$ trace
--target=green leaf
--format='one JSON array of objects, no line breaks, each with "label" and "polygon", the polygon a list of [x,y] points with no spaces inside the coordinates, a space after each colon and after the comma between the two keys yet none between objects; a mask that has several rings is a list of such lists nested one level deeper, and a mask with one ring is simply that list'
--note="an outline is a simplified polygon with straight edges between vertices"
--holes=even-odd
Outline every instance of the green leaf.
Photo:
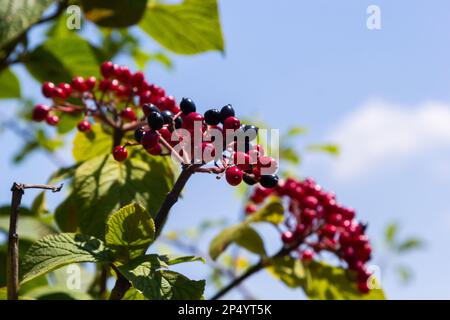
[{"label": "green leaf", "polygon": [[110,154],[113,146],[112,138],[111,134],[108,134],[100,124],[94,124],[91,130],[87,132],[77,132],[74,139],[72,153],[76,162],[81,162],[95,157],[101,155],[105,155]]},{"label": "green leaf", "polygon": [[[32,241],[36,241],[47,235],[51,234],[57,231],[49,225],[42,222],[36,217],[26,216],[20,216],[18,224],[18,233],[20,238],[26,240]],[[8,233],[9,227],[9,216],[0,216],[0,230]]]},{"label": "green leaf", "polygon": [[299,127],[297,126],[289,129],[289,130],[286,134],[288,135],[286,136],[293,137],[299,135],[301,135],[306,133],[309,131],[305,128],[303,127]]},{"label": "green leaf", "polygon": [[93,48],[87,41],[74,33],[71,33],[64,37],[60,37],[50,38],[41,45],[34,49],[29,55],[25,64],[28,71],[40,82],[48,81],[59,82],[69,82],[73,76],[81,76],[85,77],[92,76],[98,76],[98,61]]},{"label": "green leaf", "polygon": [[[5,287],[1,288],[0,289],[0,301],[3,300],[7,300],[7,288]],[[26,296],[19,296],[19,300],[34,300],[33,298]]]},{"label": "green leaf", "polygon": [[0,48],[4,48],[8,44],[22,35],[28,28],[39,20],[41,16],[53,1],[54,0],[29,0],[25,1],[9,0],[0,0]]},{"label": "green leaf", "polygon": [[57,130],[59,134],[66,134],[72,131],[83,118],[83,114],[79,112],[75,113],[62,113],[60,117],[60,122],[58,123]]},{"label": "green leaf", "polygon": [[[8,68],[0,72],[0,99],[19,98],[20,98],[21,94],[20,85],[19,81],[15,74]],[[1,11],[1,6],[0,9]]]},{"label": "green leaf", "polygon": [[421,248],[423,246],[423,242],[419,239],[413,238],[409,238],[398,245],[398,251],[402,253],[415,249]]},{"label": "green leaf", "polygon": [[315,300],[384,300],[385,296],[383,290],[379,289],[373,289],[367,294],[361,294],[356,287],[356,281],[347,270],[338,267],[334,267],[320,262],[311,261],[306,267],[306,277],[303,286],[304,291],[309,298]]},{"label": "green leaf", "polygon": [[224,51],[224,43],[220,24],[217,0],[185,0],[181,3],[177,4],[163,4],[152,1],[150,2],[143,18],[138,25],[153,38],[166,48],[176,53],[183,54],[194,54],[212,50]]},{"label": "green leaf", "polygon": [[296,165],[300,164],[301,160],[300,156],[297,153],[292,147],[285,147],[280,150],[280,154],[279,155],[281,160],[289,161],[291,163],[295,165]]},{"label": "green leaf", "polygon": [[86,18],[100,26],[114,28],[121,28],[130,26],[138,23],[141,19],[145,11],[147,4],[147,0],[134,0],[130,1],[116,0],[110,0],[106,1],[102,0],[81,0],[82,7]]},{"label": "green leaf", "polygon": [[159,259],[163,261],[168,265],[173,265],[182,263],[193,262],[200,262],[205,263],[206,261],[204,258],[196,256],[179,256],[165,255],[161,255],[160,254]]},{"label": "green leaf", "polygon": [[75,170],[72,186],[72,194],[56,209],[55,217],[59,227],[64,231],[72,231],[78,227],[82,233],[96,236],[103,240],[105,232],[105,219],[112,212],[132,202],[137,203],[146,208],[153,218],[167,194],[173,186],[173,174],[170,160],[165,157],[149,157],[145,152],[139,151],[130,156],[128,160],[122,163],[115,161],[111,155],[95,157],[84,162]]},{"label": "green leaf", "polygon": [[92,300],[92,297],[88,294],[84,292],[77,290],[72,290],[64,286],[51,286],[53,287],[46,286],[42,286],[44,287],[39,287],[27,292],[27,297],[38,300]]},{"label": "green leaf", "polygon": [[120,272],[130,281],[134,289],[141,293],[145,298],[153,300],[197,300],[201,298],[204,292],[205,282],[204,280],[197,281],[191,280],[181,274],[167,270],[158,270],[159,266],[154,264],[154,262],[145,260],[143,256],[133,261],[128,264],[119,267]]},{"label": "green leaf", "polygon": [[279,199],[274,198],[266,205],[262,208],[256,212],[252,213],[251,215],[247,217],[246,221],[250,223],[255,222],[268,222],[277,225],[284,221],[284,207]]},{"label": "green leaf", "polygon": [[256,254],[265,255],[265,250],[263,241],[258,233],[251,227],[247,223],[242,223],[225,229],[211,241],[209,251],[210,256],[214,260],[216,260],[220,254],[224,252],[230,244],[235,243],[240,246]]},{"label": "green leaf", "polygon": [[387,244],[393,245],[395,240],[396,235],[398,231],[398,225],[395,223],[390,223],[385,230],[385,240]]},{"label": "green leaf", "polygon": [[108,263],[112,261],[112,254],[104,245],[102,241],[94,237],[78,234],[66,233],[49,235],[34,243],[30,248],[22,261],[23,274],[22,283],[29,281],[39,276],[64,266],[74,263],[85,262]]},{"label": "green leaf", "polygon": [[308,150],[310,151],[317,152],[324,152],[334,156],[338,156],[340,152],[340,150],[338,146],[333,144],[313,144],[308,146]]},{"label": "green leaf", "polygon": [[280,280],[289,287],[293,288],[297,288],[303,285],[305,276],[305,271],[302,262],[298,259],[293,258],[290,256],[282,256],[284,257],[279,257],[268,259],[270,266],[265,269],[276,278]]},{"label": "green leaf", "polygon": [[154,222],[149,213],[141,206],[138,204],[134,203],[124,207],[113,213],[109,216],[106,222],[106,226],[105,241],[108,247],[112,248],[115,252],[116,256],[127,261],[144,254],[150,244],[153,242],[155,234],[155,227]]}]

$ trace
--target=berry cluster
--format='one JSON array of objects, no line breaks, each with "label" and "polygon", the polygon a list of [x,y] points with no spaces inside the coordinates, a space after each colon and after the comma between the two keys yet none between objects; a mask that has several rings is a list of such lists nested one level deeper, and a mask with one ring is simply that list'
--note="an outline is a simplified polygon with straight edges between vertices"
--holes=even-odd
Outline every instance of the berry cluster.
[{"label": "berry cluster", "polygon": [[[92,123],[96,121],[113,129],[115,136],[121,137],[115,143],[112,153],[115,160],[124,161],[128,156],[127,148],[140,145],[151,155],[170,155],[184,165],[198,164],[198,171],[214,173],[219,177],[224,175],[229,185],[236,186],[243,181],[251,186],[258,183],[267,188],[274,188],[278,185],[277,163],[274,159],[265,155],[262,146],[255,143],[258,135],[258,127],[243,123],[235,116],[235,111],[231,105],[227,105],[220,109],[211,109],[202,114],[198,113],[196,105],[190,98],[183,98],[178,106],[175,98],[167,95],[164,89],[147,81],[141,71],[131,72],[129,68],[106,61],[100,66],[101,80],[94,77],[83,78],[79,76],[72,79],[71,83],[56,84],[46,81],[42,86],[42,94],[53,102],[49,105],[39,104],[33,109],[32,118],[36,121],[46,121],[49,125],[56,126],[62,113],[82,114],[83,118],[77,125],[78,131],[87,132],[92,129]],[[128,137],[127,132],[134,132],[134,142],[122,143],[123,138]]]},{"label": "berry cluster", "polygon": [[[179,112],[175,113],[152,104],[144,104],[147,123],[135,130],[135,138],[151,155],[170,154],[184,164],[202,164],[212,163],[212,167],[200,171],[215,173],[219,175],[225,174],[225,178],[230,185],[237,186],[243,181],[250,185],[258,183],[267,188],[273,188],[278,184],[277,169],[277,162],[272,158],[264,155],[264,151],[261,145],[252,143],[257,138],[258,128],[252,125],[245,125],[236,117],[234,108],[229,104],[219,109],[209,109],[203,115],[197,112],[196,104],[192,99],[182,98],[179,107]],[[116,147],[117,152],[122,152],[124,147]]]},{"label": "berry cluster", "polygon": [[360,223],[355,220],[355,211],[339,204],[334,194],[325,191],[311,179],[300,181],[289,178],[274,189],[269,189],[257,186],[254,191],[246,208],[246,213],[251,214],[270,196],[275,196],[284,200],[287,207],[288,214],[285,221],[285,231],[281,233],[281,238],[286,248],[291,249],[291,254],[296,254],[305,262],[312,260],[317,252],[327,251],[335,254],[341,261],[345,262],[348,268],[356,273],[356,280],[359,291],[363,293],[369,292],[368,281],[371,275],[366,268],[364,264],[370,260],[372,248],[365,233],[366,225]]}]

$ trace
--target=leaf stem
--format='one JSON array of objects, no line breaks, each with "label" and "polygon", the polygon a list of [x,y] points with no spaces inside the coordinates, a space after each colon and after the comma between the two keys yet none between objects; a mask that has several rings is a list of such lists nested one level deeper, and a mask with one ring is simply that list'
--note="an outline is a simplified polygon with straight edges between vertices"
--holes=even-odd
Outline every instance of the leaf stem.
[{"label": "leaf stem", "polygon": [[62,189],[63,185],[57,186],[38,184],[22,184],[14,182],[13,186],[11,188],[12,195],[8,243],[7,275],[7,294],[8,300],[18,300],[19,282],[19,237],[17,230],[21,201],[25,189],[39,189],[50,190],[53,192],[58,192]]}]

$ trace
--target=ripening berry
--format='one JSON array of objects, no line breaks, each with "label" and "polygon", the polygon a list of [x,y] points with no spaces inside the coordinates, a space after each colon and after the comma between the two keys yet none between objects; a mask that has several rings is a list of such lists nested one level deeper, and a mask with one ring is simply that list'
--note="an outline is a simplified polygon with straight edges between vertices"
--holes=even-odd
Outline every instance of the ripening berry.
[{"label": "ripening berry", "polygon": [[116,161],[120,162],[124,161],[128,157],[128,153],[125,147],[121,146],[115,146],[113,150],[113,156]]},{"label": "ripening berry", "polygon": [[322,233],[325,237],[332,238],[333,238],[336,233],[337,229],[336,226],[329,224],[325,224],[322,229]]},{"label": "ripening berry", "polygon": [[97,81],[95,77],[93,76],[90,77],[85,80],[86,85],[88,89],[89,90],[93,90],[95,87]]},{"label": "ripening berry", "polygon": [[203,120],[203,116],[200,114],[195,112],[191,112],[183,118],[183,127],[189,130],[193,129],[195,125],[195,123],[197,123],[201,124]]},{"label": "ripening berry", "polygon": [[154,97],[155,97],[157,101],[157,99],[166,95],[164,89],[154,84],[150,84],[152,85],[149,85],[149,89]]},{"label": "ripening berry", "polygon": [[81,92],[81,93],[87,91],[88,89],[88,88],[85,81],[83,77],[74,77],[72,80],[71,84],[73,89],[76,91]]},{"label": "ripening berry", "polygon": [[46,118],[47,125],[48,124],[52,126],[56,126],[59,122],[60,119],[59,118],[57,115],[48,115]]},{"label": "ripening berry", "polygon": [[42,121],[46,119],[49,113],[50,109],[51,108],[47,106],[42,104],[38,104],[38,106],[37,104],[33,110],[32,117],[32,119],[35,121]]},{"label": "ripening berry", "polygon": [[370,292],[370,289],[368,285],[367,281],[363,281],[365,282],[358,282],[357,285],[358,290],[363,294],[366,294]]},{"label": "ripening berry", "polygon": [[127,84],[131,82],[133,75],[127,66],[120,66],[117,71],[117,77],[120,82]]},{"label": "ripening berry", "polygon": [[99,90],[103,92],[105,92],[109,90],[111,82],[109,79],[102,79],[99,84]]},{"label": "ripening berry", "polygon": [[250,159],[249,155],[243,152],[239,151],[238,151],[233,154],[233,163],[240,169],[244,171],[248,170],[251,168],[250,163]]},{"label": "ripening berry", "polygon": [[113,91],[118,91],[120,83],[119,82],[117,79],[114,79],[110,81],[109,85],[108,90]]},{"label": "ripening berry", "polygon": [[255,205],[251,203],[250,203],[246,205],[245,212],[248,216],[249,215],[257,211],[257,209],[256,205]]},{"label": "ripening berry", "polygon": [[139,97],[139,102],[141,106],[144,106],[146,104],[151,104],[152,100],[152,94],[150,90],[146,90],[142,92]]},{"label": "ripening berry", "polygon": [[67,99],[72,93],[72,86],[70,84],[66,83],[61,83],[57,85],[59,86],[58,87],[62,89],[65,93],[65,98],[63,99]]},{"label": "ripening berry", "polygon": [[318,205],[318,201],[316,197],[312,196],[308,196],[303,199],[302,203],[306,209],[307,208],[313,209],[316,208]]},{"label": "ripening berry", "polygon": [[204,163],[207,163],[213,161],[215,157],[216,153],[215,147],[214,144],[207,142],[202,142],[202,159]]},{"label": "ripening berry", "polygon": [[243,178],[243,173],[238,167],[234,166],[227,168],[227,169],[225,173],[226,179],[229,184],[233,186],[237,186],[238,185],[242,182]]},{"label": "ripening berry", "polygon": [[102,63],[100,68],[101,74],[102,74],[104,78],[108,78],[114,75],[116,71],[118,68],[118,66],[114,64],[110,61],[106,61]]},{"label": "ripening berry", "polygon": [[154,147],[159,141],[159,136],[157,132],[152,130],[150,130],[145,133],[141,140],[141,143],[145,149],[150,149]]},{"label": "ripening berry", "polygon": [[126,107],[128,108],[123,109],[120,114],[121,118],[127,121],[136,121],[137,119],[137,117],[135,111],[130,107]]},{"label": "ripening berry", "polygon": [[82,132],[86,132],[91,130],[91,126],[92,127],[90,122],[86,120],[82,120],[84,121],[79,122],[77,126],[78,130]]},{"label": "ripening berry", "polygon": [[44,96],[48,98],[52,98],[53,96],[53,91],[55,87],[54,83],[50,82],[44,82],[42,86],[42,92]]},{"label": "ripening berry", "polygon": [[292,244],[296,239],[294,233],[293,233],[290,231],[284,231],[281,236],[281,240],[282,240],[284,244]]},{"label": "ripening berry", "polygon": [[229,117],[225,119],[223,123],[223,127],[226,131],[228,129],[235,130],[239,129],[241,124],[240,125],[240,120],[235,117]]},{"label": "ripening berry", "polygon": [[302,252],[301,256],[301,260],[305,261],[308,262],[306,261],[310,261],[312,260],[314,256],[314,252],[312,250],[306,249]]},{"label": "ripening berry", "polygon": [[137,72],[133,74],[131,80],[131,84],[135,87],[136,87],[140,88],[142,85],[145,77],[143,72],[141,71],[137,71]]},{"label": "ripening berry", "polygon": [[152,155],[156,156],[161,154],[162,152],[162,148],[160,144],[158,142],[155,146],[150,149],[146,149],[147,152]]},{"label": "ripening berry", "polygon": [[64,100],[68,98],[68,96],[65,90],[59,87],[55,87],[53,90],[53,98],[56,99],[56,98]]}]

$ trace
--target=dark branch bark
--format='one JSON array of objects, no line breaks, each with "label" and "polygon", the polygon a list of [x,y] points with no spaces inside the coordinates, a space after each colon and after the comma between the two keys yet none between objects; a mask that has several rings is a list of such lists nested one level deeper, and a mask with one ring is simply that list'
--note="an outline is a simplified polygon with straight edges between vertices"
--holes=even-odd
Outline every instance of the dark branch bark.
[{"label": "dark branch bark", "polygon": [[178,200],[181,193],[190,177],[194,174],[196,169],[197,169],[202,165],[193,164],[195,165],[188,165],[183,168],[177,180],[174,185],[173,189],[168,193],[157,214],[155,220],[155,224],[156,234],[159,235],[164,224],[170,211],[173,206]]},{"label": "dark branch bark", "polygon": [[124,296],[126,292],[130,289],[131,285],[129,281],[122,275],[116,266],[112,265],[111,267],[115,272],[117,276],[117,279],[115,284],[112,290],[110,295],[109,300],[121,300]]},{"label": "dark branch bark", "polygon": [[12,195],[10,219],[8,243],[7,277],[7,292],[8,300],[18,300],[19,282],[19,236],[17,232],[18,221],[19,217],[21,200],[25,189],[39,189],[50,190],[53,192],[59,192],[63,185],[57,187],[55,186],[39,184],[26,184],[14,183],[11,189]]}]

